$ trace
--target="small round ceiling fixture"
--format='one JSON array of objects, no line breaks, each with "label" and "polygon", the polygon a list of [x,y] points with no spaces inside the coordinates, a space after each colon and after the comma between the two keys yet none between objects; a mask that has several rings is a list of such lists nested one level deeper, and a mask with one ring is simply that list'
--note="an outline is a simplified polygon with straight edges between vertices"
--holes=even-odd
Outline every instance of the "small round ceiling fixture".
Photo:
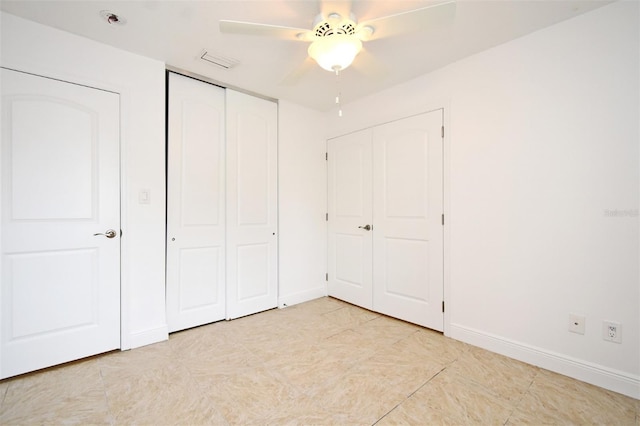
[{"label": "small round ceiling fixture", "polygon": [[101,12],[100,10],[100,16],[109,24],[115,26],[121,26],[125,24],[126,24],[126,19],[110,11],[106,10],[102,10]]}]

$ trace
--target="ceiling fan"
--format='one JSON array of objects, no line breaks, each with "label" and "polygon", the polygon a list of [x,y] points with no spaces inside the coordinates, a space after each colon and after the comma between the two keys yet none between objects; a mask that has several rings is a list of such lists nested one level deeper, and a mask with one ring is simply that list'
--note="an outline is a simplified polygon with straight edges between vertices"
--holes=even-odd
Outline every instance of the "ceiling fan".
[{"label": "ceiling fan", "polygon": [[422,8],[387,16],[359,22],[351,11],[350,1],[323,1],[320,6],[321,11],[314,20],[312,29],[305,29],[266,24],[226,20],[220,20],[220,30],[224,33],[264,36],[288,40],[296,40],[310,43],[308,53],[323,69],[337,73],[348,67],[362,49],[362,43],[393,36],[427,29],[437,24],[451,21],[455,13],[455,1],[442,2]]}]

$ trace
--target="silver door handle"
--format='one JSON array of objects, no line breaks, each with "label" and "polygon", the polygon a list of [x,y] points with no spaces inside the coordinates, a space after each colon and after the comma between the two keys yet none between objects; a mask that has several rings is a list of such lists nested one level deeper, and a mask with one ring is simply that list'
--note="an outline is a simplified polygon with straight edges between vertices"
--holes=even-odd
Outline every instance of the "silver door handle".
[{"label": "silver door handle", "polygon": [[92,235],[96,236],[100,236],[99,235],[105,236],[108,238],[114,238],[116,235],[116,231],[112,229],[110,229],[105,232],[106,233],[96,233]]},{"label": "silver door handle", "polygon": [[358,226],[358,228],[363,229],[367,231],[369,231],[373,228],[368,224],[364,226]]}]

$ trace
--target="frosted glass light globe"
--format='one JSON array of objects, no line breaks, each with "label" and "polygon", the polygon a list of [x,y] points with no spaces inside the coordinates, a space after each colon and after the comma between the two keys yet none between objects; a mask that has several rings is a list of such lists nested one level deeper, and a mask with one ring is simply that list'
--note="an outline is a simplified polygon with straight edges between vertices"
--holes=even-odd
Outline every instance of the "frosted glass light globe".
[{"label": "frosted glass light globe", "polygon": [[310,45],[308,49],[308,55],[312,58],[324,69],[330,71],[340,71],[350,66],[356,55],[362,50],[362,42],[356,37],[352,35],[338,34],[334,34],[319,38]]}]

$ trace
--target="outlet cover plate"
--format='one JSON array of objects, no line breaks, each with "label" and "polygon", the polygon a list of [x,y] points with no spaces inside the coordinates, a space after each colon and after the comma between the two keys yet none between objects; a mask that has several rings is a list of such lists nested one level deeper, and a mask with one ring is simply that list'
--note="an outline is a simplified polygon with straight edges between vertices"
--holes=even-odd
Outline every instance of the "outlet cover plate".
[{"label": "outlet cover plate", "polygon": [[585,316],[576,314],[570,314],[569,319],[569,331],[575,333],[583,335],[585,334],[585,324],[586,320]]},{"label": "outlet cover plate", "polygon": [[622,343],[622,331],[621,324],[617,322],[611,321],[603,321],[603,340],[610,341],[616,343]]}]

